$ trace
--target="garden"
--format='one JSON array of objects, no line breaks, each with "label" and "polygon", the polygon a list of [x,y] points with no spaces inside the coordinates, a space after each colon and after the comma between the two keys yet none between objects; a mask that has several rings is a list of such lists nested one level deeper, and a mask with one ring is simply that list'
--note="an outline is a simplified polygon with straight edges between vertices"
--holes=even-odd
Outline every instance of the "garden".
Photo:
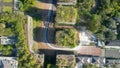
[{"label": "garden", "polygon": [[68,24],[75,24],[76,23],[77,13],[77,9],[75,7],[71,6],[63,6],[59,5],[61,6],[57,6],[57,8],[55,20],[57,23]]},{"label": "garden", "polygon": [[75,29],[63,29],[61,30],[57,30],[56,33],[56,44],[59,46],[72,48],[76,46],[77,46],[77,40],[78,42],[77,37],[77,33]]}]

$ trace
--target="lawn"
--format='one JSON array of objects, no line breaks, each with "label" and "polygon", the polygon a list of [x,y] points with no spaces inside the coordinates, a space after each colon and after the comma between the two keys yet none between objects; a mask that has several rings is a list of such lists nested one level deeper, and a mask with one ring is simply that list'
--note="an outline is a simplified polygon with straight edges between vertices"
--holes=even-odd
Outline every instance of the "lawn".
[{"label": "lawn", "polygon": [[76,23],[77,13],[77,9],[75,7],[71,6],[59,6],[57,7],[56,18],[55,19],[57,23],[71,24],[75,24]]},{"label": "lawn", "polygon": [[3,2],[13,2],[13,0],[3,0]]},{"label": "lawn", "polygon": [[3,12],[7,12],[5,11],[9,12],[12,12],[12,7],[8,6],[4,6],[3,8]]}]

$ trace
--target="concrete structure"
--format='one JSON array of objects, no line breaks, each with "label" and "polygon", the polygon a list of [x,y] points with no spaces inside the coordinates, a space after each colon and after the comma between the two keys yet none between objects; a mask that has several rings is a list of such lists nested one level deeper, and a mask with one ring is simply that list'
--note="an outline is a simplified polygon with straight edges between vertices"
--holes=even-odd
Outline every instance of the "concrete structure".
[{"label": "concrete structure", "polygon": [[17,68],[18,66],[18,60],[17,62],[16,57],[0,57],[0,68]]},{"label": "concrete structure", "polygon": [[15,39],[11,37],[1,36],[0,39],[0,44],[3,45],[9,45],[7,44],[13,45],[17,42],[16,41]]},{"label": "concrete structure", "polygon": [[57,4],[60,5],[75,5],[77,0],[68,0],[70,1],[66,0],[68,1],[62,0],[58,0]]}]

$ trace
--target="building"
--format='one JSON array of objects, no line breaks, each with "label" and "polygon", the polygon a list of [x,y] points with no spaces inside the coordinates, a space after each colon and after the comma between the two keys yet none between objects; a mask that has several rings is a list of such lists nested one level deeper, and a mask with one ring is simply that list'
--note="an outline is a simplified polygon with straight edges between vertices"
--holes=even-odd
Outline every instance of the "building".
[{"label": "building", "polygon": [[106,64],[110,65],[119,64],[120,64],[120,59],[106,59]]},{"label": "building", "polygon": [[9,45],[7,44],[14,45],[16,43],[16,39],[12,37],[1,36],[0,39],[0,44],[3,45]]},{"label": "building", "polygon": [[56,59],[56,64],[57,66],[66,67],[70,66],[74,68],[76,63],[75,59],[75,55],[67,54],[57,54]]},{"label": "building", "polygon": [[17,62],[16,57],[0,57],[0,68],[18,68],[18,60]]},{"label": "building", "polygon": [[120,48],[120,40],[114,40],[112,41],[108,44],[104,47],[106,48]]},{"label": "building", "polygon": [[119,58],[120,60],[120,49],[112,48],[106,48],[105,51],[105,57],[108,58]]},{"label": "building", "polygon": [[80,46],[79,49],[78,51],[77,49],[77,53],[81,55],[85,55],[96,56],[104,56],[104,49],[101,48],[96,46]]},{"label": "building", "polygon": [[60,5],[75,5],[77,0],[58,0],[57,4]]},{"label": "building", "polygon": [[79,63],[86,64],[90,63],[91,64],[105,64],[106,62],[105,58],[103,57],[95,57],[91,56],[93,57],[89,56],[80,56],[76,57]]},{"label": "building", "polygon": [[76,57],[76,62],[77,60],[76,68],[84,68],[84,65],[90,64],[93,65],[95,64],[96,65],[99,67],[103,67],[106,63],[106,59],[103,57],[99,57],[89,56],[85,56],[79,55],[77,56]]}]

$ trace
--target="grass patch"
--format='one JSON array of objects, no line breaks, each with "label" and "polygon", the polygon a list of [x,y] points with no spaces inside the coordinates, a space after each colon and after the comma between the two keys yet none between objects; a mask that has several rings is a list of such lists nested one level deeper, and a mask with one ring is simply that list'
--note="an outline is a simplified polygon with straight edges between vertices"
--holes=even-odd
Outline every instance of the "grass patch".
[{"label": "grass patch", "polygon": [[13,2],[13,0],[3,0],[3,2]]},{"label": "grass patch", "polygon": [[56,22],[59,23],[63,23],[67,24],[76,23],[77,13],[77,9],[75,7],[71,6],[59,6],[57,7],[56,18]]},{"label": "grass patch", "polygon": [[3,8],[3,12],[12,12],[12,7],[8,6],[4,6]]}]

